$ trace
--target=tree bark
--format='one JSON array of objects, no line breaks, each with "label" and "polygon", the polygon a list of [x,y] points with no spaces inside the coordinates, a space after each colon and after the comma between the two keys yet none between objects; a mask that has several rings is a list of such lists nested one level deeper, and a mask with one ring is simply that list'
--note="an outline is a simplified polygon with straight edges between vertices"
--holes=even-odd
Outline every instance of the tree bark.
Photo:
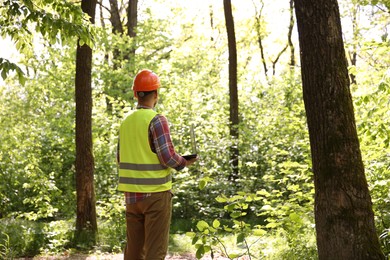
[{"label": "tree bark", "polygon": [[[77,214],[75,239],[79,242],[95,243],[97,230],[96,211],[96,203],[94,187],[94,159],[92,149],[92,98],[91,77],[92,55],[92,49],[86,45],[80,46],[78,43],[76,57],[76,78],[75,76],[76,100],[76,182],[77,204]],[[82,0],[82,10],[90,16],[90,21],[94,23],[96,0]]]},{"label": "tree bark", "polygon": [[112,29],[114,34],[123,34],[123,26],[120,17],[119,9],[117,0],[109,0],[110,6],[110,21],[113,29]]},{"label": "tree bark", "polygon": [[272,75],[275,76],[276,70],[276,65],[280,58],[283,53],[287,50],[288,46],[287,44],[278,54],[275,59],[276,60],[271,61],[272,63]]},{"label": "tree bark", "polygon": [[232,174],[228,177],[232,180],[236,180],[238,177],[238,168],[239,158],[238,141],[239,135],[238,126],[239,122],[238,109],[238,102],[237,79],[237,55],[235,34],[233,14],[232,15],[231,0],[224,0],[224,6],[225,20],[227,32],[228,39],[229,59],[229,76],[230,110],[230,135],[232,139],[232,144],[230,149],[231,155]]},{"label": "tree bark", "polygon": [[263,1],[260,1],[261,5],[260,10],[258,11],[255,3],[252,4],[254,4],[255,12],[256,28],[257,36],[257,40],[259,45],[261,57],[262,64],[264,69],[264,74],[267,82],[269,81],[268,78],[268,70],[265,57],[261,31],[262,29],[261,22],[262,24],[261,18],[262,20],[262,11],[264,7],[264,5]]},{"label": "tree bark", "polygon": [[128,35],[131,37],[135,37],[136,35],[136,28],[138,20],[137,17],[138,11],[137,13],[137,8],[138,0],[129,0],[129,3],[127,11],[127,19],[128,17],[127,25]]},{"label": "tree bark", "polygon": [[290,67],[294,67],[296,65],[295,58],[295,48],[292,39],[292,34],[295,22],[294,19],[294,0],[290,0],[290,21],[288,29],[288,45],[290,49]]},{"label": "tree bark", "polygon": [[[128,17],[127,24],[127,31],[129,37],[134,38],[136,37],[136,29],[138,21],[138,14],[137,10],[138,0],[129,0],[129,3],[127,11],[127,19]],[[130,59],[132,59],[134,61],[136,49],[136,46],[134,42],[130,51]]]},{"label": "tree bark", "polygon": [[[353,37],[352,51],[350,52],[350,56],[351,66],[352,66],[356,67],[357,63],[357,51],[358,37],[359,31],[358,26],[357,15],[359,11],[359,9],[358,4],[354,4],[353,8],[351,8],[352,17]],[[353,84],[357,84],[356,77],[353,73],[350,73],[351,83]]]},{"label": "tree bark", "polygon": [[213,7],[210,3],[209,8],[210,23],[211,29],[211,33],[212,31],[210,38],[211,41],[214,41],[213,33],[215,28],[214,25],[214,16]]},{"label": "tree bark", "polygon": [[375,228],[371,200],[364,171],[356,128],[347,67],[347,62],[343,45],[339,10],[337,0],[295,0],[295,9],[297,20],[301,58],[303,93],[309,131],[315,186],[315,218],[319,259],[362,259],[385,259],[381,250]]}]

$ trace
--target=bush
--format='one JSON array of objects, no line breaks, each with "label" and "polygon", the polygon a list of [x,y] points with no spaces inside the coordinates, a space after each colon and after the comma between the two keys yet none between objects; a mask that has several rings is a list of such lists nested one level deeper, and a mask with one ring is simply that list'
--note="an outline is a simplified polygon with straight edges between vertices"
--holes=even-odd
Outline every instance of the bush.
[{"label": "bush", "polygon": [[8,255],[13,257],[18,256],[32,256],[36,255],[40,253],[40,249],[44,244],[44,236],[42,232],[43,227],[43,223],[34,222],[18,219],[0,219],[0,240],[3,246],[3,248],[7,253]]},{"label": "bush", "polygon": [[109,194],[109,198],[105,200],[101,200],[97,201],[98,226],[98,246],[102,248],[100,249],[105,252],[120,252],[124,247],[126,240],[126,228],[124,198],[122,194],[118,194],[115,190],[111,190],[106,194]]}]

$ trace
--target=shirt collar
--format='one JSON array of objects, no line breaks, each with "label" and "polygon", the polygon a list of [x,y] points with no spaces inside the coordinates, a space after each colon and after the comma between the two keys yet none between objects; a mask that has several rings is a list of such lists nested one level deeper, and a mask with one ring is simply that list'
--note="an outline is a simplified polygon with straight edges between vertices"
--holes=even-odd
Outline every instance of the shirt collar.
[{"label": "shirt collar", "polygon": [[137,109],[152,109],[154,108],[144,105],[137,105]]}]

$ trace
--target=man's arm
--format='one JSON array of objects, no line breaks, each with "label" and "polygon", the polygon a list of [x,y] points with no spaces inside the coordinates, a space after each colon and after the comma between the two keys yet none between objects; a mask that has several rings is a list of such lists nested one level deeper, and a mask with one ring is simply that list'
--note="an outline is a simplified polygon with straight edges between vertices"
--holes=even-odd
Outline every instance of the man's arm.
[{"label": "man's arm", "polygon": [[175,152],[174,147],[171,140],[170,131],[167,119],[163,115],[158,115],[153,118],[150,124],[150,133],[151,145],[152,151],[156,153],[159,159],[161,164],[168,167],[173,168],[179,171],[189,164],[184,158]]}]

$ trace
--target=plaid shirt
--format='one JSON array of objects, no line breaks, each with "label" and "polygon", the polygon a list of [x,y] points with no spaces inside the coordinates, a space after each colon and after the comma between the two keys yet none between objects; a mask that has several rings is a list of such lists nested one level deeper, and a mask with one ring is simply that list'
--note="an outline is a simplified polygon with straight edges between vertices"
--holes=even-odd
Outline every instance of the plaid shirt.
[{"label": "plaid shirt", "polygon": [[[158,157],[161,164],[167,167],[173,168],[178,171],[182,170],[186,164],[186,160],[181,156],[175,152],[173,145],[171,140],[169,127],[167,119],[163,116],[158,114],[152,120],[149,126],[149,143],[152,151],[157,154]],[[132,204],[142,200],[150,196],[152,193],[143,193],[125,192],[125,198],[126,204]],[[148,107],[142,106],[138,106],[137,109],[151,109]],[[118,143],[117,159],[119,163],[119,141]]]}]

